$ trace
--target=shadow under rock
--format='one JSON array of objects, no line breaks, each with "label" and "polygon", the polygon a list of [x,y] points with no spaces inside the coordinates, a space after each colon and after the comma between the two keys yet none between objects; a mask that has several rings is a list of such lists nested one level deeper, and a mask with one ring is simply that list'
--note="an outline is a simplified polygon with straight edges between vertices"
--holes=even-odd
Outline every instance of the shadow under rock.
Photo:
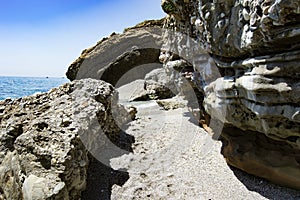
[{"label": "shadow under rock", "polygon": [[[211,120],[211,122],[213,122],[208,125],[206,125],[205,117],[203,116],[200,117],[201,114],[199,110],[194,110],[190,109],[190,111],[183,114],[184,117],[187,117],[189,122],[195,125],[200,127],[201,128],[205,131],[208,132],[206,128],[205,130],[204,124],[205,125],[210,128],[211,124],[214,128],[212,133],[211,138],[216,141],[220,140],[221,130],[222,132],[223,127],[223,123],[217,120]],[[203,121],[203,123],[200,122]]]},{"label": "shadow under rock", "polygon": [[247,189],[251,191],[256,192],[268,199],[273,200],[285,199],[286,200],[300,200],[300,191],[295,190],[277,185],[270,182],[262,178],[251,175],[239,169],[229,165],[230,168],[241,183],[246,186]]},{"label": "shadow under rock", "polygon": [[[89,153],[89,161],[90,161],[88,170],[87,179],[87,183],[86,190],[82,192],[82,200],[111,200],[112,186],[116,184],[120,186],[124,185],[129,178],[129,173],[124,170],[115,170],[109,166],[103,163],[98,160],[93,156]],[[128,152],[133,152],[132,145],[135,141],[133,136],[129,135],[122,131],[121,130],[120,137],[118,142],[114,141],[112,142],[116,145],[121,149],[125,150]],[[107,159],[104,163],[109,163],[109,160],[116,157],[123,156],[112,153]]]},{"label": "shadow under rock", "polygon": [[187,117],[189,122],[193,124],[198,126],[199,124],[198,116],[194,116],[196,115],[194,114],[192,108],[191,110],[190,107],[188,112],[184,112],[183,115],[185,117]]},{"label": "shadow under rock", "polygon": [[[300,191],[299,191],[285,187],[280,186],[272,183],[264,179],[247,173],[239,169],[232,166],[228,165],[229,167],[240,182],[250,191],[252,191],[258,193],[264,197],[271,200],[279,200],[283,199],[288,200],[300,200]],[[190,112],[185,112],[183,116],[188,117],[190,123],[194,124],[198,126],[199,124],[199,116],[195,114],[191,109]],[[212,135],[212,139],[216,140],[220,140],[218,133],[217,135]],[[220,125],[216,127],[220,127],[221,129],[217,131],[222,131],[223,125],[219,121]],[[216,125],[218,121],[216,120]]]}]

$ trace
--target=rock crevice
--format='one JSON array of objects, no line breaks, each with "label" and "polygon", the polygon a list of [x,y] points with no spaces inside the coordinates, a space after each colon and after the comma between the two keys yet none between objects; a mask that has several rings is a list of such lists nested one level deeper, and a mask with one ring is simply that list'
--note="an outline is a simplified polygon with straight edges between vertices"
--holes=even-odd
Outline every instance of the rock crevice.
[{"label": "rock crevice", "polygon": [[[300,33],[299,28],[299,1],[253,1],[243,0],[221,1],[204,1],[162,0],[163,8],[171,2],[175,9],[164,9],[168,14],[166,27],[183,31],[201,45],[211,56],[215,65],[219,70],[221,76],[215,76],[214,80],[204,84],[197,85],[204,95],[203,102],[204,110],[210,117],[212,121],[217,121],[225,128],[219,133],[223,143],[223,154],[229,164],[282,185],[300,189],[300,170],[299,158],[300,126],[299,115],[300,107],[299,48]],[[192,62],[195,72],[199,72],[202,77],[206,75],[203,71],[209,61],[200,62]],[[182,43],[177,46],[168,46],[170,52],[175,52],[177,48],[188,48],[188,43]],[[193,53],[191,60],[198,58],[197,53]],[[165,43],[172,41],[173,37],[165,39]],[[218,131],[221,127],[210,127]]]},{"label": "rock crevice", "polygon": [[111,85],[104,82],[90,79],[87,79],[65,84],[46,93],[13,100],[8,99],[0,102],[0,107],[3,108],[0,114],[1,123],[0,130],[0,171],[2,175],[0,179],[0,199],[80,199],[82,191],[86,189],[87,174],[89,170],[90,154],[95,153],[94,149],[101,149],[103,141],[96,141],[100,138],[106,137],[113,142],[119,140],[120,128],[121,124],[130,121],[130,117],[123,107],[113,108],[118,110],[118,118],[114,118],[110,109],[117,94]]}]

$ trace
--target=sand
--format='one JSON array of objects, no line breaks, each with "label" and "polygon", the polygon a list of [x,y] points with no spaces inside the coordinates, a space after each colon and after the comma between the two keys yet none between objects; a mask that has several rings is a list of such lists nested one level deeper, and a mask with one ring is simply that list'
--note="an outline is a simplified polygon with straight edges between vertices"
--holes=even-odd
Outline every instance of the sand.
[{"label": "sand", "polygon": [[128,180],[121,186],[113,185],[112,188],[111,199],[195,199],[258,199],[300,199],[300,191],[297,191],[275,185],[263,179],[255,177],[227,165],[223,157],[220,152],[222,143],[213,139],[209,134],[199,127],[197,121],[193,116],[187,107],[170,110],[164,110],[154,101],[145,102],[131,103],[137,107],[138,111],[136,120],[132,122],[125,132],[135,138],[133,145],[133,152],[116,158],[111,159],[111,165],[113,169],[127,171],[129,176]]},{"label": "sand", "polygon": [[136,102],[125,102],[134,90],[133,84],[126,88],[119,88],[121,102],[125,105],[133,105],[138,109],[137,119],[131,122],[123,131],[131,140],[130,146],[132,151],[110,159],[110,166],[105,166],[100,163],[92,163],[94,171],[93,175],[89,177],[88,190],[84,195],[84,199],[105,199],[122,200],[137,199],[162,200],[166,199],[177,200],[220,200],[230,200],[277,199],[279,200],[300,199],[300,192],[273,184],[263,179],[250,175],[235,168],[228,166],[220,152],[222,145],[220,141],[214,140],[206,131],[199,127],[197,121],[187,107],[180,108],[172,110],[165,110],[154,101]]}]

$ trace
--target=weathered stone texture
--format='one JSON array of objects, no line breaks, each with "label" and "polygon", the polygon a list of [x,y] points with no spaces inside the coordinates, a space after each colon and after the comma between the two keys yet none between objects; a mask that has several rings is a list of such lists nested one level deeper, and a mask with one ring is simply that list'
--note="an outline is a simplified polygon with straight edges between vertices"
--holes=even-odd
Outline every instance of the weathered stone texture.
[{"label": "weathered stone texture", "polygon": [[67,72],[67,77],[71,80],[86,78],[90,78],[101,79],[116,86],[117,83],[124,74],[135,67],[142,65],[154,63],[160,63],[159,60],[160,48],[162,44],[161,35],[163,19],[161,20],[152,20],[141,23],[134,27],[126,29],[123,34],[112,34],[110,37],[103,39],[91,48],[83,51],[81,56],[73,63],[72,63]]},{"label": "weathered stone texture", "polygon": [[97,143],[97,138],[104,134],[111,139],[117,138],[119,133],[120,129],[116,121],[123,122],[130,119],[130,116],[120,110],[118,115],[119,119],[114,119],[111,113],[112,102],[116,97],[116,93],[111,85],[101,81],[87,79],[65,84],[46,93],[13,100],[8,99],[0,102],[0,170],[1,174],[0,179],[0,199],[26,199],[30,200],[47,199],[80,199],[81,193],[85,188],[89,163],[88,152],[92,148],[98,148],[101,143]]},{"label": "weathered stone texture", "polygon": [[[272,0],[252,1],[245,0],[215,1],[205,1],[162,0],[162,6],[169,15],[166,27],[189,34],[198,44],[210,54],[219,70],[221,77],[216,76],[215,80],[207,85],[198,85],[205,95],[203,103],[206,112],[224,127],[221,137],[223,142],[223,153],[229,164],[282,185],[300,189],[300,161],[299,157],[300,143],[300,64],[300,34],[299,30],[300,14],[300,2],[295,0],[283,1]],[[192,62],[195,71],[202,71],[201,76],[205,75],[202,70],[208,65]],[[176,47],[169,46],[169,51],[177,52]],[[166,43],[173,38],[167,38]],[[197,60],[197,55],[191,59]]]}]

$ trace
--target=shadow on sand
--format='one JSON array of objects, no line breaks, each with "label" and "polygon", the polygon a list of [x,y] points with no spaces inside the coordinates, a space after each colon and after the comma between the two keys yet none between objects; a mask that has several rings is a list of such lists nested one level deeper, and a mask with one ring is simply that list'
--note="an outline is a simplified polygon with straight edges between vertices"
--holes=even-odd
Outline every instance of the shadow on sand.
[{"label": "shadow on sand", "polygon": [[[264,179],[247,173],[239,169],[229,165],[228,166],[232,171],[237,179],[250,191],[257,193],[266,198],[272,200],[277,200],[281,199],[290,200],[300,200],[300,191],[299,191],[285,187],[280,186],[272,183]],[[198,126],[199,124],[198,118],[192,113],[194,112],[185,112],[184,116],[189,118],[189,122],[193,124]],[[218,140],[222,142],[223,141],[219,138],[220,134],[216,134],[218,135],[212,135],[212,139],[216,141]],[[221,148],[220,150],[220,155],[221,153]],[[220,132],[223,130],[219,130]]]},{"label": "shadow on sand", "polygon": [[290,200],[300,200],[300,191],[295,190],[277,185],[270,182],[262,178],[251,175],[237,168],[230,166],[229,166],[232,171],[239,181],[250,191],[252,191],[258,193],[264,197],[271,200],[277,200],[281,199]]},{"label": "shadow on sand", "polygon": [[[82,194],[82,200],[111,200],[111,194],[112,186],[115,184],[120,186],[124,185],[129,178],[129,173],[124,170],[115,170],[99,161],[90,154],[89,157],[90,162],[87,177],[87,185],[86,189]],[[133,136],[129,135],[122,131],[121,131],[120,135],[120,139],[117,144],[114,142],[118,147],[129,152],[133,152],[132,147],[131,147],[135,140]],[[108,161],[104,163],[109,163],[110,158],[111,159],[122,155],[111,154],[111,156],[107,158]]]}]

